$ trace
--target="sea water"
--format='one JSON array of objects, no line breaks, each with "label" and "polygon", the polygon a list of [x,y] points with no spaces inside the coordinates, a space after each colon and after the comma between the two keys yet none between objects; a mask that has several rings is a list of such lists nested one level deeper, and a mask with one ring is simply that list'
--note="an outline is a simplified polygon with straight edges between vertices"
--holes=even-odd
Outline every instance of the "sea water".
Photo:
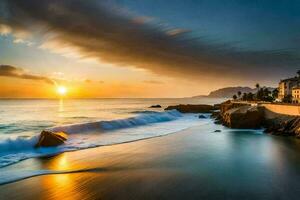
[{"label": "sea water", "polygon": [[[42,99],[16,99],[0,100],[0,167],[4,167],[18,162],[25,159],[55,154],[63,152],[128,142],[160,136],[169,134],[194,126],[207,123],[207,119],[199,119],[197,114],[182,114],[175,110],[164,111],[164,108],[169,105],[184,104],[188,103],[193,104],[210,104],[219,103],[225,99],[202,98],[184,98],[180,99],[54,99],[50,100]],[[65,131],[68,135],[68,139],[65,144],[57,147],[45,148],[33,148],[38,140],[39,135],[42,130]],[[163,108],[148,108],[152,105],[160,104]]]}]

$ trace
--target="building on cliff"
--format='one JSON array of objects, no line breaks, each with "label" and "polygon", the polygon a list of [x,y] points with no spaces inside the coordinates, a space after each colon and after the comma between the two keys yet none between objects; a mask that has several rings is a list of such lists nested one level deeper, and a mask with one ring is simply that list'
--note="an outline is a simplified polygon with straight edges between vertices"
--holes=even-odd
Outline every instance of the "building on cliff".
[{"label": "building on cliff", "polygon": [[292,88],[292,102],[295,103],[300,103],[300,86],[296,86]]},{"label": "building on cliff", "polygon": [[[285,79],[280,81],[278,89],[279,89],[278,98],[281,101],[283,101],[284,98],[288,96],[293,96],[292,90],[294,89],[292,88],[296,88],[300,87],[300,77],[295,77],[293,78]],[[297,90],[298,89],[295,89],[295,93]],[[296,96],[296,93],[295,94]],[[299,94],[300,96],[300,93]]]}]

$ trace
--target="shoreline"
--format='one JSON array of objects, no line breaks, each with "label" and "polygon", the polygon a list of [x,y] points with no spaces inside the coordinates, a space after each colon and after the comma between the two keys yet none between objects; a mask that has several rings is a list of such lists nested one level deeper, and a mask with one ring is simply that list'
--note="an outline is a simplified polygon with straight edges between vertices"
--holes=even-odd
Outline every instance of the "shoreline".
[{"label": "shoreline", "polygon": [[[284,178],[285,174],[277,174],[277,168],[270,167],[270,172],[261,171],[267,167],[276,165],[278,157],[265,149],[272,141],[279,144],[271,148],[276,148],[278,153],[285,152],[287,147],[289,151],[299,142],[282,137],[275,137],[265,134],[259,134],[254,130],[232,130],[212,122],[204,126],[197,126],[162,137],[158,137],[129,143],[119,144],[63,153],[53,157],[29,159],[8,167],[6,169],[17,170],[22,168],[24,172],[43,170],[55,171],[64,170],[72,173],[39,175],[3,185],[0,185],[0,194],[6,199],[30,199],[34,198],[41,199],[48,198],[52,199],[72,197],[72,199],[94,199],[98,198],[119,199],[183,199],[197,199],[201,198],[208,199],[221,199],[225,197],[231,199],[273,199],[279,195],[294,193],[290,199],[295,199],[300,195],[297,191],[297,179],[300,175],[297,171],[289,170],[294,173],[294,178],[283,181],[274,181],[277,176]],[[280,155],[280,158],[299,157],[298,152],[292,153],[288,155]],[[248,159],[250,151],[254,153],[255,157]],[[291,188],[283,188],[284,184],[290,184]],[[213,131],[218,128],[223,132],[217,133]],[[289,147],[284,143],[296,143]],[[265,157],[269,159],[260,160]],[[241,174],[238,177],[235,173]],[[283,190],[275,189],[279,187]]]},{"label": "shoreline", "polygon": [[[27,166],[27,163],[32,163],[32,161],[37,160],[41,160],[43,163],[43,160],[47,160],[56,159],[56,157],[59,157],[65,154],[70,155],[74,154],[75,156],[79,154],[83,154],[87,153],[88,154],[92,152],[92,154],[94,154],[98,151],[100,151],[104,148],[112,148],[120,146],[118,145],[123,145],[140,142],[161,138],[166,137],[173,135],[182,134],[189,131],[190,130],[196,129],[201,127],[206,124],[200,124],[202,125],[197,125],[192,127],[186,128],[182,130],[171,133],[170,133],[163,135],[159,135],[146,138],[143,138],[131,141],[128,141],[120,143],[111,144],[99,146],[83,149],[74,150],[57,153],[56,153],[52,155],[48,155],[30,158],[22,160],[16,163],[11,164],[1,168],[0,169],[4,171],[10,171],[10,168],[15,169],[22,168],[23,165]],[[86,171],[86,172],[93,171],[93,168],[88,168],[88,169],[69,170],[63,171],[51,171],[47,169],[43,172],[14,180],[9,181],[0,183],[0,187],[8,184],[12,184],[28,179],[36,177],[43,176],[59,174],[80,173]],[[37,167],[33,165],[32,168],[33,168]],[[69,161],[72,162],[72,160]],[[210,122],[206,123],[207,124]]]}]

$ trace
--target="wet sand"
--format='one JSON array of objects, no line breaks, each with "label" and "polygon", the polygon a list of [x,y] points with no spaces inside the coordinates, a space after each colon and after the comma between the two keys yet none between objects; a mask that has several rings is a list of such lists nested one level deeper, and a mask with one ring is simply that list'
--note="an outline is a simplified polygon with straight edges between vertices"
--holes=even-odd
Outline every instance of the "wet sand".
[{"label": "wet sand", "polygon": [[[208,133],[199,127],[195,127],[190,129],[166,136],[129,143],[65,153],[56,156],[45,158],[29,159],[8,167],[3,171],[8,170],[22,169],[26,171],[37,170],[49,170],[53,173],[58,172],[62,174],[52,174],[33,177],[0,186],[0,199],[215,199],[298,199],[300,195],[300,177],[298,157],[292,161],[294,165],[279,169],[281,162],[285,162],[282,154],[286,151],[300,153],[298,142],[283,139],[275,137],[241,133],[241,134],[228,132],[214,133],[212,128]],[[275,153],[263,155],[267,161],[250,157],[249,151],[254,151],[269,143],[271,141],[279,144]],[[258,144],[250,141],[257,138],[261,143],[253,147],[249,146],[245,151],[244,143]],[[279,164],[275,168],[271,168],[270,172],[266,172],[265,166],[272,166],[274,162]],[[291,148],[284,145],[289,141],[294,144]],[[74,172],[70,173],[62,173],[70,170]],[[224,147],[230,141],[228,147]],[[257,151],[258,155],[263,153]],[[286,177],[293,177],[291,180]],[[271,154],[271,158],[266,157]],[[295,157],[294,153],[290,155]]]}]

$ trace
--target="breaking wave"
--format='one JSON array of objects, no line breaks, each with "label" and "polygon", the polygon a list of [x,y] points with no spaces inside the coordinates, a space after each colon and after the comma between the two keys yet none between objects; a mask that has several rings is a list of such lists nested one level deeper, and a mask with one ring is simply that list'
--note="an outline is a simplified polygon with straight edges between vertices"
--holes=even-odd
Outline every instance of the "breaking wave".
[{"label": "breaking wave", "polygon": [[175,110],[170,110],[172,111],[160,112],[152,112],[148,113],[148,112],[141,114],[135,117],[130,117],[130,118],[114,120],[106,121],[91,122],[89,123],[75,124],[63,126],[55,127],[48,130],[50,130],[55,132],[59,132],[60,131],[65,132],[69,134],[80,133],[85,132],[96,129],[104,131],[113,130],[117,129],[128,128],[136,126],[140,126],[149,124],[174,120],[182,116],[183,115],[179,112]]},{"label": "breaking wave", "polygon": [[54,154],[62,152],[90,148],[99,146],[123,143],[164,135],[176,132],[195,125],[200,120],[194,115],[184,115],[174,109],[170,111],[162,112],[147,112],[139,114],[137,116],[128,118],[108,121],[102,121],[60,126],[47,129],[55,132],[60,131],[68,133],[69,137],[65,144],[57,147],[43,148],[34,148],[34,146],[38,140],[39,134],[31,137],[20,137],[6,139],[0,142],[0,168],[20,161],[29,158]]}]

